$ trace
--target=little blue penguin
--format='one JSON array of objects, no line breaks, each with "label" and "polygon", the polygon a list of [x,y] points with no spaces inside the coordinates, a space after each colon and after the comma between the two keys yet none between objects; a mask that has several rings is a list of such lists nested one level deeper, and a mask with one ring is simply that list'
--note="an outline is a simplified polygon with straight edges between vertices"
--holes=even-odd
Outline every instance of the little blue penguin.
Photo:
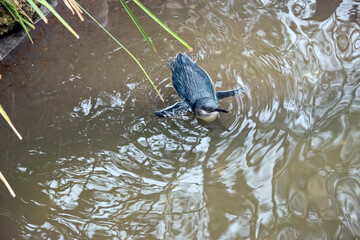
[{"label": "little blue penguin", "polygon": [[198,118],[208,122],[212,122],[219,116],[219,112],[227,113],[228,111],[218,105],[220,99],[236,95],[242,92],[242,87],[234,90],[215,92],[212,82],[208,74],[192,60],[192,58],[185,53],[179,53],[176,58],[175,61],[170,58],[170,62],[166,65],[172,72],[172,78],[173,86],[183,102],[179,102],[171,106],[159,111],[156,111],[155,114],[160,117],[171,117],[188,112],[189,111],[194,114]]}]

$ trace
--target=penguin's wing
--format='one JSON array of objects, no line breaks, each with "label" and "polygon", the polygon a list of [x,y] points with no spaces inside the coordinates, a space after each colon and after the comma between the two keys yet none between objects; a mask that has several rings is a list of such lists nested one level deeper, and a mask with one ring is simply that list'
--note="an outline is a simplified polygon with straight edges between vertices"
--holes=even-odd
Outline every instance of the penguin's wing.
[{"label": "penguin's wing", "polygon": [[243,88],[240,87],[240,88],[234,90],[222,91],[216,92],[216,96],[218,100],[228,97],[234,96],[239,94],[244,91]]},{"label": "penguin's wing", "polygon": [[191,111],[191,107],[187,103],[183,102],[179,102],[175,104],[162,110],[158,111],[155,112],[155,115],[159,117],[173,117],[180,114],[186,113],[187,111]]}]

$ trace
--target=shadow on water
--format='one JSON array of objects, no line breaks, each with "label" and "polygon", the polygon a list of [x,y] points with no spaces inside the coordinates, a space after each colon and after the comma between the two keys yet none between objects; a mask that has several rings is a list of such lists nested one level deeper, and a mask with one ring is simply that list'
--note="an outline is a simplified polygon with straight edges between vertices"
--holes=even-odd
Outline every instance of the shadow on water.
[{"label": "shadow on water", "polygon": [[[360,236],[360,120],[360,47],[359,4],[355,1],[330,1],[325,9],[322,1],[293,0],[285,1],[173,1],[149,2],[146,6],[195,48],[193,56],[212,78],[217,90],[233,89],[239,86],[246,87],[243,95],[225,99],[220,104],[230,111],[212,124],[201,123],[189,114],[173,119],[156,118],[154,112],[179,100],[170,82],[170,72],[164,66],[169,58],[184,50],[181,45],[167,35],[141,11],[130,4],[160,53],[155,54],[134,28],[131,21],[116,1],[102,1],[99,6],[94,3],[88,5],[106,27],[138,57],[164,97],[165,103],[161,102],[144,76],[130,58],[89,21],[77,24],[76,20],[71,21],[81,37],[79,41],[72,39],[63,27],[52,19],[49,27],[38,22],[34,47],[26,40],[5,59],[0,68],[2,75],[1,102],[8,104],[9,114],[25,139],[20,143],[2,121],[3,134],[0,138],[1,168],[18,195],[12,200],[4,187],[0,192],[0,208],[1,236],[18,239],[232,239],[352,239]],[[65,7],[59,4],[59,11],[66,14]]]}]

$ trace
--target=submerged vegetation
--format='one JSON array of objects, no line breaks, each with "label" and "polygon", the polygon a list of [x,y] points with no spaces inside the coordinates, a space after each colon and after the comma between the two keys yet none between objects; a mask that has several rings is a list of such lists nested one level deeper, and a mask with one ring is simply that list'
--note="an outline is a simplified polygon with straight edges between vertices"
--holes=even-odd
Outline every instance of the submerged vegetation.
[{"label": "submerged vegetation", "polygon": [[[164,100],[153,82],[143,67],[134,55],[122,44],[108,31],[89,13],[78,3],[74,0],[63,0],[64,4],[68,7],[73,14],[77,14],[81,21],[85,20],[82,15],[84,12],[91,19],[117,43],[138,65],[157,93],[163,102]],[[35,29],[33,21],[21,8],[17,0],[0,0],[0,3],[4,8],[21,26],[25,31],[31,42],[34,43],[30,35],[28,28]],[[48,23],[48,20],[45,15],[47,15],[38,6],[43,6],[51,12],[74,36],[79,39],[79,35],[71,27],[56,11],[46,0],[26,0],[45,23]],[[188,44],[169,28],[138,0],[133,0],[139,7],[170,34],[191,51],[192,51],[192,47]],[[122,5],[137,27],[143,36],[151,46],[154,51],[157,52],[155,47],[137,20],[124,0],[119,0]],[[0,113],[21,141],[23,139],[14,126],[0,103]],[[0,171],[0,178],[4,183],[13,197],[15,197],[15,194]]]}]

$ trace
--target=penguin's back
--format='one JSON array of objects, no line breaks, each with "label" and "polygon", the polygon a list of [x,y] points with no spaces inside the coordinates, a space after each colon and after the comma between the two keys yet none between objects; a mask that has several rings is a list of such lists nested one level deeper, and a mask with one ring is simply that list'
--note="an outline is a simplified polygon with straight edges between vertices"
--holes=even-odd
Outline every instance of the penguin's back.
[{"label": "penguin's back", "polygon": [[179,53],[176,58],[175,61],[170,63],[171,68],[172,72],[172,79],[174,87],[177,92],[182,99],[190,104],[192,107],[198,99],[206,97],[212,99],[217,103],[216,94],[211,80],[208,74],[192,60],[189,56],[184,53]]}]

